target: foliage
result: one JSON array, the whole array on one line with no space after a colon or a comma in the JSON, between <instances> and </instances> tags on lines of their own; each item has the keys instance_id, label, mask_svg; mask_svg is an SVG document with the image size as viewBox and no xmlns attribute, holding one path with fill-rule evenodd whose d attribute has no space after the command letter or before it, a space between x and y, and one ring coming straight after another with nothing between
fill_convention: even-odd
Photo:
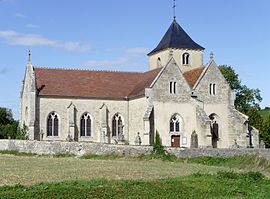
<instances>
[{"instance_id":1,"label":"foliage","mask_svg":"<svg viewBox=\"0 0 270 199\"><path fill-rule=\"evenodd\" d=\"M157 155L163 155L165 154L165 150L163 145L162 147L162 143L159 132L157 131L156 131L154 144L153 147L153 153Z\"/></svg>"},{"instance_id":2,"label":"foliage","mask_svg":"<svg viewBox=\"0 0 270 199\"><path fill-rule=\"evenodd\" d=\"M193 175L183 177L149 180L107 180L101 179L86 181L84 180L68 181L56 183L42 183L37 185L25 186L19 184L12 186L4 186L0 187L0 198L6 199L7 198L70 198L72 195L72 198L197 198L269 198L270 194L270 180L266 178L259 172L238 173L230 172L219 172L213 175L197 173Z\"/></svg>"},{"instance_id":3,"label":"foliage","mask_svg":"<svg viewBox=\"0 0 270 199\"><path fill-rule=\"evenodd\" d=\"M246 114L248 115L249 119L249 124L254 127L258 129L260 131L264 130L262 129L263 125L263 119L260 114L258 110L256 108L252 107L251 107Z\"/></svg>"},{"instance_id":4,"label":"foliage","mask_svg":"<svg viewBox=\"0 0 270 199\"><path fill-rule=\"evenodd\" d=\"M235 105L236 109L245 114L249 111L250 108L254 108L258 110L260 110L259 102L263 101L262 100L259 89L252 89L248 88L245 84L244 86L239 79L238 75L231 66L224 65L220 65L219 68L224 77L229 84L231 88L236 94Z\"/></svg>"},{"instance_id":5,"label":"foliage","mask_svg":"<svg viewBox=\"0 0 270 199\"><path fill-rule=\"evenodd\" d=\"M269 117L267 116L270 116L270 108L269 107L265 107L265 109L260 110L260 114L263 119L265 120Z\"/></svg>"},{"instance_id":6,"label":"foliage","mask_svg":"<svg viewBox=\"0 0 270 199\"><path fill-rule=\"evenodd\" d=\"M176 158L176 156L168 153L164 148L163 144L162 146L162 141L159 133L157 132L159 131L156 131L154 144L153 146L153 150L151 156L152 158L156 158L169 161L174 161Z\"/></svg>"},{"instance_id":7,"label":"foliage","mask_svg":"<svg viewBox=\"0 0 270 199\"><path fill-rule=\"evenodd\" d=\"M19 124L18 121L14 120L12 114L11 110L6 108L0 107L0 139L9 139L7 138L15 139L27 139L26 133L27 131L27 127L24 125L21 129L18 124Z\"/></svg>"},{"instance_id":8,"label":"foliage","mask_svg":"<svg viewBox=\"0 0 270 199\"><path fill-rule=\"evenodd\" d=\"M263 124L262 129L261 135L260 133L260 137L263 141L264 139L265 146L268 148L270 148L270 115L264 120Z\"/></svg>"},{"instance_id":9,"label":"foliage","mask_svg":"<svg viewBox=\"0 0 270 199\"><path fill-rule=\"evenodd\" d=\"M13 120L13 118L11 110L6 108L0 107L0 126L3 125L10 124Z\"/></svg>"}]
</instances>

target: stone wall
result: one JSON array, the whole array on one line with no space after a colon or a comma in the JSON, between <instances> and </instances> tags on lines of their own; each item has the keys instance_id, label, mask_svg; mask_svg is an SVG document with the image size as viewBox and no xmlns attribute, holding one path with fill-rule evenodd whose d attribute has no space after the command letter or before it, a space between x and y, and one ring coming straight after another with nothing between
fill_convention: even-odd
<instances>
[{"instance_id":1,"label":"stone wall","mask_svg":"<svg viewBox=\"0 0 270 199\"><path fill-rule=\"evenodd\" d=\"M77 156L81 156L85 154L107 155L114 153L126 155L133 155L148 154L152 151L152 147L148 146L137 146L123 145L103 144L99 143L79 142L73 142L51 141L47 141L25 140L0 140L0 151L7 150L15 150L21 152L33 153L40 154L55 154L66 153L73 154Z\"/></svg>"},{"instance_id":2,"label":"stone wall","mask_svg":"<svg viewBox=\"0 0 270 199\"><path fill-rule=\"evenodd\" d=\"M85 154L107 155L114 153L126 155L135 156L143 154L149 154L152 150L152 146L143 146L121 145L116 145L96 143L78 142L43 141L17 140L0 140L0 151L7 150L16 150L20 152L26 152L40 154L51 154L68 153L73 154L77 156L81 156ZM165 149L170 153L175 155L180 158L195 157L201 156L224 157L228 157L244 155L258 155L267 159L270 160L270 149L250 149L246 148L236 149L222 149L202 148L198 149L176 148L169 148L169 147Z\"/></svg>"}]
</instances>

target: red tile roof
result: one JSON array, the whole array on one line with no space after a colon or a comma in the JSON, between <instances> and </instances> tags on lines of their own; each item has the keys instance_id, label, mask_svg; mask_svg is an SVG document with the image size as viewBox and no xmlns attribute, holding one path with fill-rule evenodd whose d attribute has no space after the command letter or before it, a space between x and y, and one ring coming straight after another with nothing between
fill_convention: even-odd
<instances>
[{"instance_id":1,"label":"red tile roof","mask_svg":"<svg viewBox=\"0 0 270 199\"><path fill-rule=\"evenodd\" d=\"M42 68L35 67L34 69L36 77L36 83L39 95L67 96L74 97L88 97L123 98L129 95L129 97L144 94L144 89L150 85L157 75L161 69L161 68L149 71L144 73L132 72L122 72L102 71L80 70L64 69Z\"/></svg>"},{"instance_id":2,"label":"red tile roof","mask_svg":"<svg viewBox=\"0 0 270 199\"><path fill-rule=\"evenodd\" d=\"M190 87L190 88L194 88L193 87L199 78L204 69L204 67L198 67L200 68L196 68L192 70L188 71L184 73L184 76L188 83Z\"/></svg>"},{"instance_id":3,"label":"red tile roof","mask_svg":"<svg viewBox=\"0 0 270 199\"><path fill-rule=\"evenodd\" d=\"M158 68L153 70L142 73L136 72L124 72L102 71L85 70L69 69L65 69L43 68L35 67L34 69L36 78L36 82L38 93L38 95L58 96L73 97L93 97L116 98L133 97L143 95L145 91L145 88L149 87L156 77L162 68ZM191 88L193 87L202 72L204 68L201 67L184 73L184 76Z\"/></svg>"}]
</instances>

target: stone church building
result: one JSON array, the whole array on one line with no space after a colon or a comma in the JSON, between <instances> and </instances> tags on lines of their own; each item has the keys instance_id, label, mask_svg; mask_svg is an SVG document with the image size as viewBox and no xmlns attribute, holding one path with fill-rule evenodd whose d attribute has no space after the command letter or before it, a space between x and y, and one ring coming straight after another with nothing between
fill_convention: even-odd
<instances>
[{"instance_id":1,"label":"stone church building","mask_svg":"<svg viewBox=\"0 0 270 199\"><path fill-rule=\"evenodd\" d=\"M153 145L155 134L158 130L164 146L181 147L212 147L216 148L247 147L250 142L248 131L252 134L251 140L254 147L259 146L258 130L249 128L248 117L237 111L234 106L235 95L219 70L211 54L208 64L204 65L203 58L204 48L192 40L189 36L174 19L169 28L155 49L148 54L149 60L149 70L145 72L120 72L38 67L34 67L29 60L27 64L20 98L21 108L20 125L26 127L29 140L64 141L78 141L138 145Z\"/></svg>"}]
</instances>

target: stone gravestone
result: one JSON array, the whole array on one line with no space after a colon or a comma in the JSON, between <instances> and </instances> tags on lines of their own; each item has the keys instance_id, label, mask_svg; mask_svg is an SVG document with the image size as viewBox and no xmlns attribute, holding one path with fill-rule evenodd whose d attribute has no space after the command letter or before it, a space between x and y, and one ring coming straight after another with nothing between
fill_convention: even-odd
<instances>
[{"instance_id":1,"label":"stone gravestone","mask_svg":"<svg viewBox=\"0 0 270 199\"><path fill-rule=\"evenodd\" d=\"M194 148L198 148L198 135L195 130L194 130L191 135L191 146L189 147Z\"/></svg>"},{"instance_id":2,"label":"stone gravestone","mask_svg":"<svg viewBox=\"0 0 270 199\"><path fill-rule=\"evenodd\" d=\"M138 135L136 137L135 141L135 145L141 145L142 141L141 140L140 134L139 136L140 133L138 131Z\"/></svg>"},{"instance_id":3,"label":"stone gravestone","mask_svg":"<svg viewBox=\"0 0 270 199\"><path fill-rule=\"evenodd\" d=\"M259 148L263 148L264 149L265 148L265 144L263 140L261 140L259 144Z\"/></svg>"}]
</instances>

